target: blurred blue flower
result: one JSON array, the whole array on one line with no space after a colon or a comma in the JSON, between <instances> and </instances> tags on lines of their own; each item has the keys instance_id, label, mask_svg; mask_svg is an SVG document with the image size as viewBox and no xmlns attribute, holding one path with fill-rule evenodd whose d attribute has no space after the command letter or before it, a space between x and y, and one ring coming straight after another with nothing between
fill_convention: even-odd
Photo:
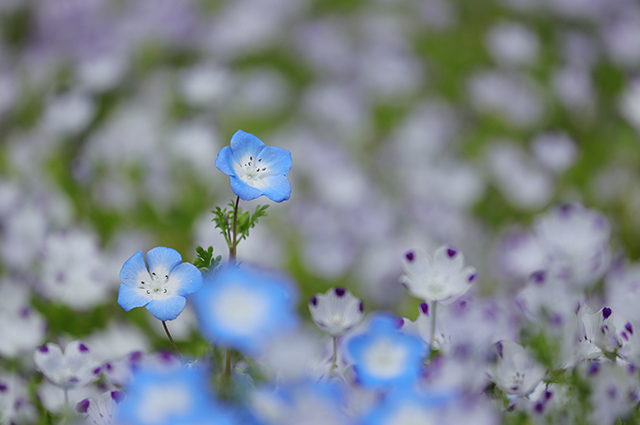
<instances>
[{"instance_id":1,"label":"blurred blue flower","mask_svg":"<svg viewBox=\"0 0 640 425\"><path fill-rule=\"evenodd\" d=\"M378 388L409 385L415 381L419 373L425 352L423 342L417 337L401 333L396 323L396 318L389 314L381 313L372 318L366 333L352 338L347 345L347 351L353 361L359 382L365 387Z\"/></svg>"},{"instance_id":2,"label":"blurred blue flower","mask_svg":"<svg viewBox=\"0 0 640 425\"><path fill-rule=\"evenodd\" d=\"M143 368L136 372L132 383L125 391L126 395L124 400L120 403L118 417L115 423L123 425L146 424L160 425L197 424L211 424L228 425L236 423L232 415L217 404L211 395L208 386L208 372L194 366L193 368Z\"/></svg>"},{"instance_id":3,"label":"blurred blue flower","mask_svg":"<svg viewBox=\"0 0 640 425\"><path fill-rule=\"evenodd\" d=\"M362 423L364 425L382 425L419 423L423 424L438 423L442 421L442 409L456 401L457 395L452 392L447 392L432 394L419 393L412 388L405 388L394 389L383 396L379 403L376 403L372 410L366 414Z\"/></svg>"},{"instance_id":4,"label":"blurred blue flower","mask_svg":"<svg viewBox=\"0 0 640 425\"><path fill-rule=\"evenodd\" d=\"M202 286L203 278L201 272L193 265L186 262L182 263L181 255L174 249L163 247L157 247L150 250L147 254L148 269L145 263L142 251L139 251L125 262L120 272L121 283L118 295L118 303L126 312L134 308L145 306L153 316L162 321L173 320L181 313L185 306L187 296L196 291Z\"/></svg>"},{"instance_id":5,"label":"blurred blue flower","mask_svg":"<svg viewBox=\"0 0 640 425\"><path fill-rule=\"evenodd\" d=\"M266 145L254 135L238 130L232 137L230 145L223 148L216 158L215 165L219 170L230 176L230 182L233 192L243 200L248 201L263 195L276 202L280 202L290 199L291 186L289 181L285 175L290 171L292 163L290 152L282 148Z\"/></svg>"},{"instance_id":6,"label":"blurred blue flower","mask_svg":"<svg viewBox=\"0 0 640 425\"><path fill-rule=\"evenodd\" d=\"M259 269L243 266L230 265L222 268L207 276L201 290L192 296L192 301L202 333L212 342L235 348L248 354L258 354L274 335L290 330L297 322L294 312L294 287L280 275L275 275Z\"/></svg>"}]
</instances>

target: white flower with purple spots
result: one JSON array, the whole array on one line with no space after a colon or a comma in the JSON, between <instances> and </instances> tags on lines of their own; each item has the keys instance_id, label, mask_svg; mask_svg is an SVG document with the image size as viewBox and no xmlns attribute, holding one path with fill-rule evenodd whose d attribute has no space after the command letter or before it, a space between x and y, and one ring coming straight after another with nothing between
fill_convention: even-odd
<instances>
[{"instance_id":1,"label":"white flower with purple spots","mask_svg":"<svg viewBox=\"0 0 640 425\"><path fill-rule=\"evenodd\" d=\"M116 391L107 391L98 398L96 399L84 399L76 405L76 411L86 418L85 424L90 425L113 425L118 412L118 404L122 399L123 393Z\"/></svg>"},{"instance_id":2,"label":"white flower with purple spots","mask_svg":"<svg viewBox=\"0 0 640 425\"><path fill-rule=\"evenodd\" d=\"M516 343L508 341L502 341L497 344L498 358L496 365L489 372L489 376L497 386L507 394L518 396L525 396L532 392L542 380L546 374L545 369L529 354L525 348Z\"/></svg>"},{"instance_id":3,"label":"white flower with purple spots","mask_svg":"<svg viewBox=\"0 0 640 425\"><path fill-rule=\"evenodd\" d=\"M83 342L75 340L69 343L65 348L64 353L58 345L53 343L49 343L37 349L34 354L34 360L37 367L51 383L65 390L81 387L89 384L94 381L100 376L101 368L97 361L92 357L89 349Z\"/></svg>"},{"instance_id":4,"label":"white flower with purple spots","mask_svg":"<svg viewBox=\"0 0 640 425\"><path fill-rule=\"evenodd\" d=\"M334 337L342 335L352 329L359 324L363 317L364 313L363 305L361 300L354 296L346 289L339 287L329 289L325 294L317 294L310 299L309 306L310 313L314 322L320 329Z\"/></svg>"},{"instance_id":5,"label":"white flower with purple spots","mask_svg":"<svg viewBox=\"0 0 640 425\"><path fill-rule=\"evenodd\" d=\"M202 285L203 280L201 272L191 263L183 262L180 254L174 249L163 247L156 247L147 252L148 269L143 256L140 250L125 262L120 273L121 284L118 295L118 303L126 312L134 308L145 306L152 315L161 321L174 320L183 310L186 304L186 297L199 289Z\"/></svg>"},{"instance_id":6,"label":"white flower with purple spots","mask_svg":"<svg viewBox=\"0 0 640 425\"><path fill-rule=\"evenodd\" d=\"M407 252L404 257L403 262L404 274L400 277L400 281L412 296L428 301L437 301L445 304L451 302L468 291L476 278L476 269L469 266L465 267L463 254L454 248L445 245L437 249L432 258L426 253L418 249Z\"/></svg>"}]
</instances>

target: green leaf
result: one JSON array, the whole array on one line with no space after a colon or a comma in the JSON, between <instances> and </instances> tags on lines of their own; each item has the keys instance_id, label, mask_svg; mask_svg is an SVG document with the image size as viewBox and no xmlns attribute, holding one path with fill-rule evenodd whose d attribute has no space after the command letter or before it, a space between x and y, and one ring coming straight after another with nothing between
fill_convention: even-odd
<instances>
[{"instance_id":1,"label":"green leaf","mask_svg":"<svg viewBox=\"0 0 640 425\"><path fill-rule=\"evenodd\" d=\"M210 245L206 251L200 246L196 246L197 258L193 262L194 266L202 270L209 271L213 270L217 266L221 260L221 256L214 258L213 255L213 247Z\"/></svg>"}]
</instances>

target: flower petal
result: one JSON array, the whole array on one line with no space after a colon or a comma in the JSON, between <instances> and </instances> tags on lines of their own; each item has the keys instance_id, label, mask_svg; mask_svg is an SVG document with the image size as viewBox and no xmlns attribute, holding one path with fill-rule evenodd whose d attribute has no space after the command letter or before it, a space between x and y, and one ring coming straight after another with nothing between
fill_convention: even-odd
<instances>
[{"instance_id":1,"label":"flower petal","mask_svg":"<svg viewBox=\"0 0 640 425\"><path fill-rule=\"evenodd\" d=\"M232 136L230 143L231 150L236 162L240 162L244 157L253 156L257 158L261 151L265 148L265 144L258 138L255 135L239 130Z\"/></svg>"},{"instance_id":2,"label":"flower petal","mask_svg":"<svg viewBox=\"0 0 640 425\"><path fill-rule=\"evenodd\" d=\"M199 269L192 264L186 262L179 265L172 270L170 277L171 285L175 285L177 295L184 297L186 297L190 294L198 290L202 286L203 280L203 276Z\"/></svg>"},{"instance_id":3,"label":"flower petal","mask_svg":"<svg viewBox=\"0 0 640 425\"><path fill-rule=\"evenodd\" d=\"M289 199L291 194L291 186L289 181L287 177L283 175L276 176L272 176L264 178L263 181L266 184L261 189L264 195L270 199L275 202L281 202Z\"/></svg>"},{"instance_id":4,"label":"flower petal","mask_svg":"<svg viewBox=\"0 0 640 425\"><path fill-rule=\"evenodd\" d=\"M267 146L262 151L258 157L258 160L261 167L267 168L266 172L268 176L283 175L287 174L290 171L292 163L291 154L288 150L278 147L272 146Z\"/></svg>"},{"instance_id":5,"label":"flower petal","mask_svg":"<svg viewBox=\"0 0 640 425\"><path fill-rule=\"evenodd\" d=\"M150 276L149 275L142 251L139 251L128 259L124 264L120 272L120 280L125 284L133 287L137 287L141 280L148 280Z\"/></svg>"},{"instance_id":6,"label":"flower petal","mask_svg":"<svg viewBox=\"0 0 640 425\"><path fill-rule=\"evenodd\" d=\"M50 380L58 373L63 364L63 354L61 349L57 344L51 343L47 343L46 345L35 350L34 355L34 361L38 369Z\"/></svg>"},{"instance_id":7,"label":"flower petal","mask_svg":"<svg viewBox=\"0 0 640 425\"><path fill-rule=\"evenodd\" d=\"M153 300L148 303L146 307L147 309L153 316L162 321L173 320L182 312L186 304L186 299L181 296L177 295L161 300Z\"/></svg>"},{"instance_id":8,"label":"flower petal","mask_svg":"<svg viewBox=\"0 0 640 425\"><path fill-rule=\"evenodd\" d=\"M121 284L119 289L117 302L125 311L129 311L134 308L144 306L150 302L150 298L141 294L139 289L129 286L125 284Z\"/></svg>"},{"instance_id":9,"label":"flower petal","mask_svg":"<svg viewBox=\"0 0 640 425\"><path fill-rule=\"evenodd\" d=\"M215 165L219 170L228 175L236 175L233 164L237 162L234 157L230 147L226 146L219 152L215 161Z\"/></svg>"},{"instance_id":10,"label":"flower petal","mask_svg":"<svg viewBox=\"0 0 640 425\"><path fill-rule=\"evenodd\" d=\"M181 256L175 249L164 247L156 247L147 252L147 260L149 267L149 271L153 274L154 272L159 275L163 273L168 275L174 268L182 262Z\"/></svg>"},{"instance_id":11,"label":"flower petal","mask_svg":"<svg viewBox=\"0 0 640 425\"><path fill-rule=\"evenodd\" d=\"M434 254L433 263L435 268L445 275L450 276L460 272L464 265L464 256L460 251L446 245L445 245L438 248Z\"/></svg>"},{"instance_id":12,"label":"flower petal","mask_svg":"<svg viewBox=\"0 0 640 425\"><path fill-rule=\"evenodd\" d=\"M230 176L230 184L233 192L243 200L248 201L252 200L258 197L263 195L262 191L250 186L244 182L240 179L234 176Z\"/></svg>"}]
</instances>

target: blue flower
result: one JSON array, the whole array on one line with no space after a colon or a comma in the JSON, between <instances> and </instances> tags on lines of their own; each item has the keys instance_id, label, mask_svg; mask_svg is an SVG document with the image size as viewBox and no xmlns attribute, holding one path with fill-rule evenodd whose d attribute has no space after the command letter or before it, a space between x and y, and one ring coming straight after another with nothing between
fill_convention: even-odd
<instances>
[{"instance_id":1,"label":"blue flower","mask_svg":"<svg viewBox=\"0 0 640 425\"><path fill-rule=\"evenodd\" d=\"M376 388L383 388L397 386L409 385L414 382L420 370L423 358L425 354L423 343L419 338L399 332L395 318L388 314L378 314L370 321L369 328L366 333L355 337L348 341L347 350L353 361L359 382L365 387Z\"/></svg>"},{"instance_id":2,"label":"blue flower","mask_svg":"<svg viewBox=\"0 0 640 425\"><path fill-rule=\"evenodd\" d=\"M412 388L398 388L385 394L382 398L364 418L363 425L384 425L399 424L422 423L436 423L441 422L443 409L452 404L457 400L457 395L452 392L446 392L430 394L417 392Z\"/></svg>"},{"instance_id":3,"label":"blue flower","mask_svg":"<svg viewBox=\"0 0 640 425\"><path fill-rule=\"evenodd\" d=\"M160 369L144 368L136 371L132 383L125 391L126 395L121 403L116 423L124 425L144 424L165 425L192 424L212 424L229 425L236 422L229 412L225 411L211 396L208 386L208 372L198 367L191 368L166 368Z\"/></svg>"},{"instance_id":4,"label":"blue flower","mask_svg":"<svg viewBox=\"0 0 640 425\"><path fill-rule=\"evenodd\" d=\"M292 163L290 152L282 148L266 145L254 135L238 130L232 137L230 144L222 149L216 158L215 165L222 172L230 176L230 182L233 192L243 200L248 201L263 195L275 202L280 202L290 199L291 187L289 180L284 176L290 171Z\"/></svg>"},{"instance_id":5,"label":"blue flower","mask_svg":"<svg viewBox=\"0 0 640 425\"><path fill-rule=\"evenodd\" d=\"M205 337L215 343L235 348L248 354L258 354L275 335L291 329L297 322L294 312L294 301L293 287L281 276L268 273L262 270L244 266L231 265L222 268L207 276L203 287L191 298L201 330Z\"/></svg>"},{"instance_id":6,"label":"blue flower","mask_svg":"<svg viewBox=\"0 0 640 425\"><path fill-rule=\"evenodd\" d=\"M120 272L121 283L118 295L118 303L126 312L134 308L145 306L153 316L162 321L173 320L181 313L185 306L187 296L201 287L203 282L202 273L193 265L182 261L180 254L174 249L163 247L157 247L150 250L147 254L148 269L145 263L142 251L139 251L125 262Z\"/></svg>"}]
</instances>

